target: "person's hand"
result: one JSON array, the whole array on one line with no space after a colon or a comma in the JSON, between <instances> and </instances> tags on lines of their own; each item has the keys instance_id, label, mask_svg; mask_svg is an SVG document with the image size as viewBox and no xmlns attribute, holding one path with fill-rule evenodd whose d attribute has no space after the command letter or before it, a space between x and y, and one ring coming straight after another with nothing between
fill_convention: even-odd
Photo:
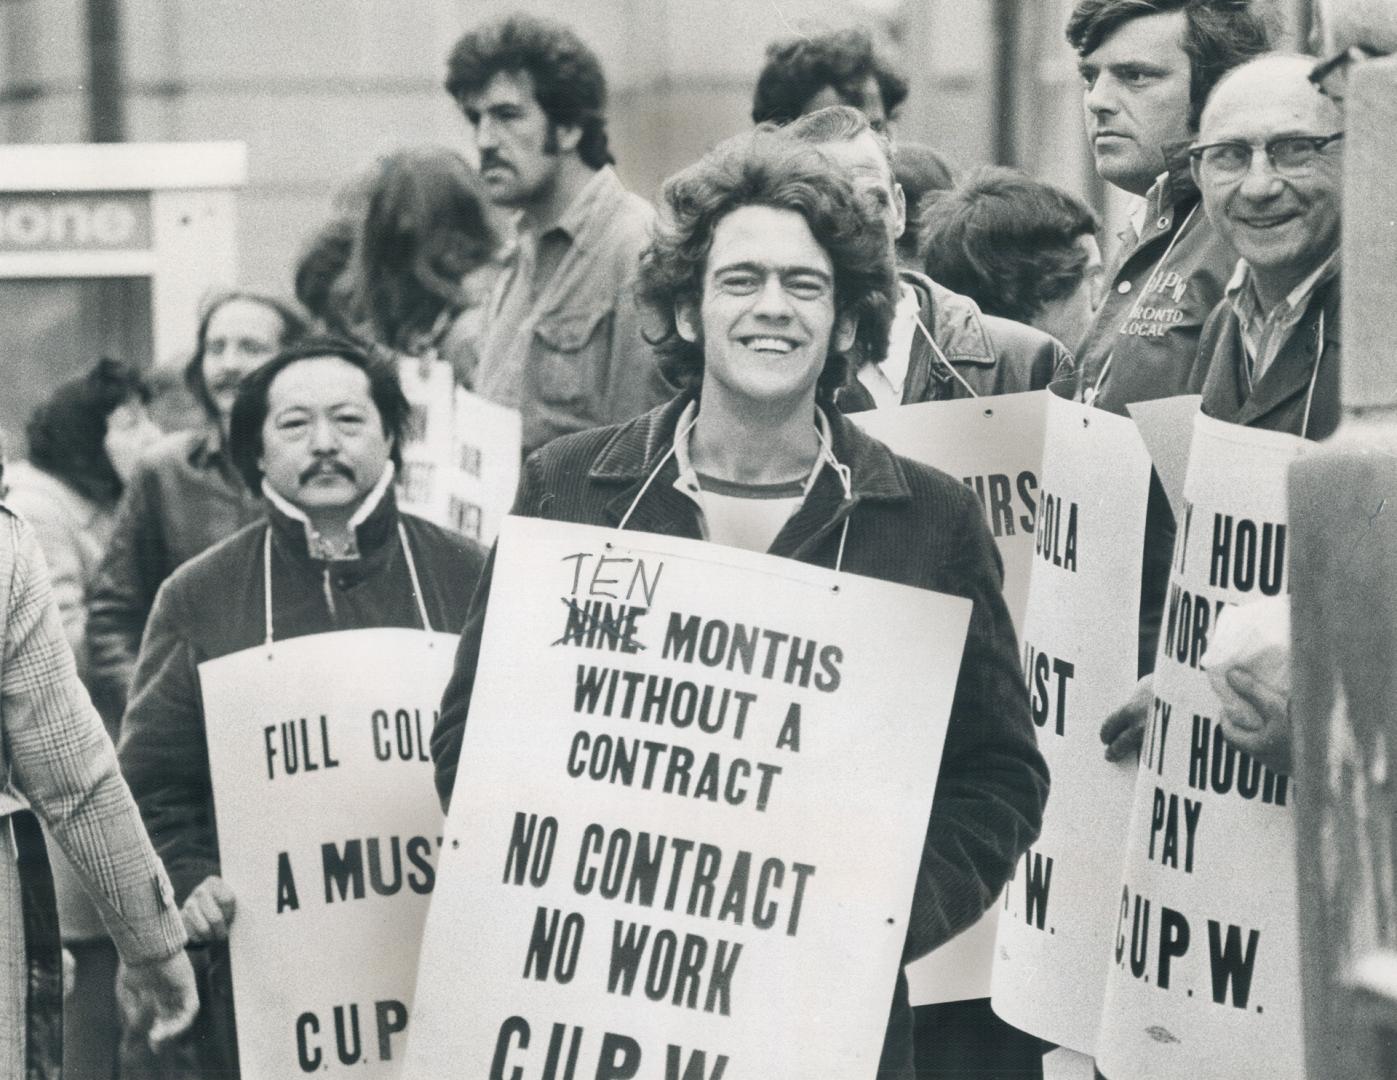
<instances>
[{"instance_id":1,"label":"person's hand","mask_svg":"<svg viewBox=\"0 0 1397 1080\"><path fill-rule=\"evenodd\" d=\"M1226 683L1237 700L1224 706L1220 720L1224 735L1229 742L1275 772L1288 774L1291 770L1291 728L1287 696L1246 668L1233 668L1226 673Z\"/></svg>"},{"instance_id":2,"label":"person's hand","mask_svg":"<svg viewBox=\"0 0 1397 1080\"><path fill-rule=\"evenodd\" d=\"M209 875L190 893L181 910L181 914L191 945L225 941L236 912L236 900L230 886L219 876Z\"/></svg>"},{"instance_id":3,"label":"person's hand","mask_svg":"<svg viewBox=\"0 0 1397 1080\"><path fill-rule=\"evenodd\" d=\"M1140 679L1130 697L1126 702L1108 715L1101 727L1100 736L1106 747L1105 756L1108 761L1119 761L1134 753L1138 753L1153 701L1153 675L1147 675Z\"/></svg>"},{"instance_id":4,"label":"person's hand","mask_svg":"<svg viewBox=\"0 0 1397 1080\"><path fill-rule=\"evenodd\" d=\"M1219 700L1219 724L1227 741L1274 771L1288 773L1291 769L1291 736L1289 700L1292 679L1289 601L1286 597L1274 597L1222 610L1203 658L1210 683Z\"/></svg>"},{"instance_id":5,"label":"person's hand","mask_svg":"<svg viewBox=\"0 0 1397 1080\"><path fill-rule=\"evenodd\" d=\"M152 1050L158 1053L164 1044L188 1030L198 1012L198 997L192 967L184 949L164 959L137 965L122 965L118 977L118 997L127 1026L132 1030L145 1033Z\"/></svg>"}]
</instances>

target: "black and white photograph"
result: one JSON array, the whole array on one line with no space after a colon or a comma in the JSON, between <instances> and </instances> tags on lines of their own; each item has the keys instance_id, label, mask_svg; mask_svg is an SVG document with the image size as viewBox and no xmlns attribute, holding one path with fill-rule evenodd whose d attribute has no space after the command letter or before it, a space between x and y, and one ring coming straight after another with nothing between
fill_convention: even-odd
<instances>
[{"instance_id":1,"label":"black and white photograph","mask_svg":"<svg viewBox=\"0 0 1397 1080\"><path fill-rule=\"evenodd\" d=\"M0 0L0 1080L1397 1080L1397 0Z\"/></svg>"}]
</instances>

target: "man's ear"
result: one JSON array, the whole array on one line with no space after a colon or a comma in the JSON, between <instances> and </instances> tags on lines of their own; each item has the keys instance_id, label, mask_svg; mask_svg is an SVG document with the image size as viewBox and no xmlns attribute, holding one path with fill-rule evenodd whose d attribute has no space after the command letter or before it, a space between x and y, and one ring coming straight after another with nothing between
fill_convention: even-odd
<instances>
[{"instance_id":1,"label":"man's ear","mask_svg":"<svg viewBox=\"0 0 1397 1080\"><path fill-rule=\"evenodd\" d=\"M675 326L679 335L683 340L692 344L700 343L701 336L701 326L698 311L697 304L689 300L676 302L675 311Z\"/></svg>"},{"instance_id":2,"label":"man's ear","mask_svg":"<svg viewBox=\"0 0 1397 1080\"><path fill-rule=\"evenodd\" d=\"M895 238L901 238L905 232L907 221L907 205L905 193L901 184L894 180L893 186L893 195L895 230Z\"/></svg>"},{"instance_id":3,"label":"man's ear","mask_svg":"<svg viewBox=\"0 0 1397 1080\"><path fill-rule=\"evenodd\" d=\"M556 124L555 129L555 137L558 150L564 153L570 153L576 150L580 142L583 131L581 125L570 125Z\"/></svg>"},{"instance_id":4,"label":"man's ear","mask_svg":"<svg viewBox=\"0 0 1397 1080\"><path fill-rule=\"evenodd\" d=\"M846 314L842 314L837 317L833 328L831 340L834 350L841 354L846 354L852 349L855 342L858 326L858 321L856 317Z\"/></svg>"}]
</instances>

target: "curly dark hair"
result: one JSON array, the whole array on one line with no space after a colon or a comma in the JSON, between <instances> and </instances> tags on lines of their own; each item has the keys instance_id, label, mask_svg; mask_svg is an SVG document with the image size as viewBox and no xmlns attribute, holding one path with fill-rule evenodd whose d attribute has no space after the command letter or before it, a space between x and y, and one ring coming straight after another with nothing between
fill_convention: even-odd
<instances>
[{"instance_id":1,"label":"curly dark hair","mask_svg":"<svg viewBox=\"0 0 1397 1080\"><path fill-rule=\"evenodd\" d=\"M641 257L638 291L655 324L664 323L664 332L654 339L662 373L673 385L695 389L703 382L704 345L683 340L676 327L676 311L681 304L700 305L709 251L718 222L733 211L749 204L795 211L804 217L816 241L824 248L833 266L835 303L839 314L857 321L855 342L847 354L831 348L817 384L817 394L826 402L846 380L850 364L883 357L897 294L895 269L885 229L849 184L819 151L775 133L760 131L732 137L665 183L654 237Z\"/></svg>"},{"instance_id":2,"label":"curly dark hair","mask_svg":"<svg viewBox=\"0 0 1397 1080\"><path fill-rule=\"evenodd\" d=\"M292 306L276 298L251 291L237 290L219 293L206 301L201 311L197 331L195 352L184 368L184 379L188 388L210 418L218 418L218 409L204 378L203 366L209 326L213 317L221 307L234 301L243 300L262 305L276 313L281 320L283 331L279 344L283 347L292 345L307 332L307 321Z\"/></svg>"},{"instance_id":3,"label":"curly dark hair","mask_svg":"<svg viewBox=\"0 0 1397 1080\"><path fill-rule=\"evenodd\" d=\"M552 124L581 128L578 154L583 163L596 170L615 161L608 148L605 112L607 94L605 79L598 57L568 26L554 21L518 13L468 32L457 42L447 60L446 92L463 105L465 96L483 91L496 74L525 72L531 77L535 99Z\"/></svg>"},{"instance_id":4,"label":"curly dark hair","mask_svg":"<svg viewBox=\"0 0 1397 1080\"><path fill-rule=\"evenodd\" d=\"M25 427L31 463L98 504L115 505L124 486L104 448L108 418L117 408L129 402L149 403L150 389L134 368L109 358L100 358L86 374L60 384L48 398L33 410Z\"/></svg>"},{"instance_id":5,"label":"curly dark hair","mask_svg":"<svg viewBox=\"0 0 1397 1080\"><path fill-rule=\"evenodd\" d=\"M260 492L263 473L258 463L263 453L262 430L268 414L270 388L277 375L296 362L327 357L337 357L364 371L370 385L370 395L379 413L384 433L392 439L390 458L398 469L402 467L401 448L410 412L410 405L402 389L396 364L346 339L326 336L308 338L270 358L240 382L230 418L228 445L232 462L251 492Z\"/></svg>"},{"instance_id":6,"label":"curly dark hair","mask_svg":"<svg viewBox=\"0 0 1397 1080\"><path fill-rule=\"evenodd\" d=\"M1014 169L983 166L950 191L933 194L923 212L918 230L921 240L921 263L927 274L943 286L972 297L984 312L1029 324L1045 304L1069 295L1080 285L1087 263L1087 254L1075 243L1079 236L1094 236L1098 223L1093 213L1076 196Z\"/></svg>"},{"instance_id":7,"label":"curly dark hair","mask_svg":"<svg viewBox=\"0 0 1397 1080\"><path fill-rule=\"evenodd\" d=\"M416 338L430 331L442 311L460 306L462 277L490 260L499 243L479 181L461 156L445 148L429 146L403 150L384 157L367 192L367 205L356 234L349 265L334 287L335 306L352 324L361 322L374 341L392 350L408 351Z\"/></svg>"},{"instance_id":8,"label":"curly dark hair","mask_svg":"<svg viewBox=\"0 0 1397 1080\"><path fill-rule=\"evenodd\" d=\"M857 107L863 105L863 88L869 76L876 80L888 118L892 118L907 96L908 83L875 49L870 35L864 29L850 28L809 36L798 36L773 42L766 48L766 60L758 79L753 99L752 116L754 124L770 122L786 125L800 116L811 99L826 87L832 87L844 101Z\"/></svg>"},{"instance_id":9,"label":"curly dark hair","mask_svg":"<svg viewBox=\"0 0 1397 1080\"><path fill-rule=\"evenodd\" d=\"M1183 12L1187 20L1182 46L1191 63L1189 129L1196 132L1203 108L1214 85L1224 74L1248 60L1273 48L1273 14L1252 0L1077 0L1066 25L1066 38L1081 57L1091 53L1124 24L1143 16Z\"/></svg>"}]
</instances>

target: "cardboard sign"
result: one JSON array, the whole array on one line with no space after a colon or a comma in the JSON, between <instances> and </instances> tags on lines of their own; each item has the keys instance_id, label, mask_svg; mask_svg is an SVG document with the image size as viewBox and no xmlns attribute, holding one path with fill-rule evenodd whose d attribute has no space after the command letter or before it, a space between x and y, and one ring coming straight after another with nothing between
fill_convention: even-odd
<instances>
[{"instance_id":1,"label":"cardboard sign","mask_svg":"<svg viewBox=\"0 0 1397 1080\"><path fill-rule=\"evenodd\" d=\"M1118 908L1113 882L1118 880L1135 781L1133 762L1106 762L1099 736L1100 720L1127 699L1136 683L1140 566L1151 465L1135 425L1125 418L1054 397L1049 402L1030 591L1022 648L1039 750L1049 765L1052 787L1039 839L1023 857L1003 897L993 973L993 1008L1005 1021L1051 1042L1093 1054L1104 996L1103 964Z\"/></svg>"},{"instance_id":2,"label":"cardboard sign","mask_svg":"<svg viewBox=\"0 0 1397 1080\"><path fill-rule=\"evenodd\" d=\"M244 1075L251 1077L344 1076L369 1080L400 1076L421 932L434 882L443 829L427 744L454 655L454 636L406 629L365 629L297 638L207 661L199 666L220 845L221 872L238 899L230 940L239 1050Z\"/></svg>"},{"instance_id":3,"label":"cardboard sign","mask_svg":"<svg viewBox=\"0 0 1397 1080\"><path fill-rule=\"evenodd\" d=\"M1049 393L1038 391L990 398L953 399L852 414L849 418L900 455L940 469L967 484L978 496L1004 564L1004 597L1017 635L1022 641L1033 559L1034 532ZM915 1005L989 997L999 907L993 905L977 923L932 953L907 966L911 1004Z\"/></svg>"},{"instance_id":4,"label":"cardboard sign","mask_svg":"<svg viewBox=\"0 0 1397 1080\"><path fill-rule=\"evenodd\" d=\"M408 1058L411 1076L544 1075L548 1067L582 1076L875 1077L971 606L959 599L696 541L510 517L501 531L483 643L446 834L447 844L425 935Z\"/></svg>"},{"instance_id":5,"label":"cardboard sign","mask_svg":"<svg viewBox=\"0 0 1397 1080\"><path fill-rule=\"evenodd\" d=\"M449 485L454 435L454 377L450 364L440 360L401 357L398 362L399 376L410 410L404 438L400 449L403 465L397 480L399 504L402 509L441 525L448 525Z\"/></svg>"},{"instance_id":6,"label":"cardboard sign","mask_svg":"<svg viewBox=\"0 0 1397 1080\"><path fill-rule=\"evenodd\" d=\"M898 454L935 467L964 482L976 492L1004 563L1004 596L1017 634L1021 637L1027 602L1048 401L1053 397L1047 390L985 398L953 399L852 414L849 418Z\"/></svg>"},{"instance_id":7,"label":"cardboard sign","mask_svg":"<svg viewBox=\"0 0 1397 1080\"><path fill-rule=\"evenodd\" d=\"M1228 744L1217 723L1217 700L1202 664L1209 634L1223 606L1288 593L1286 469L1307 444L1291 436L1232 425L1197 416L1154 682L1154 701L1143 744L1128 835L1124 882L1116 898L1116 918L1098 1050L1098 1067L1113 1080L1145 1076L1169 1080L1218 1077L1240 1080L1303 1075L1292 784Z\"/></svg>"},{"instance_id":8,"label":"cardboard sign","mask_svg":"<svg viewBox=\"0 0 1397 1080\"><path fill-rule=\"evenodd\" d=\"M1128 413L1135 422L1175 516L1181 513L1182 497L1194 421L1202 395L1182 395L1173 397L1132 403L1127 406Z\"/></svg>"},{"instance_id":9,"label":"cardboard sign","mask_svg":"<svg viewBox=\"0 0 1397 1080\"><path fill-rule=\"evenodd\" d=\"M519 480L521 463L521 420L519 411L496 403L457 386L454 393L454 432L451 468L448 472L446 526L486 545L493 543L505 516L512 506Z\"/></svg>"},{"instance_id":10,"label":"cardboard sign","mask_svg":"<svg viewBox=\"0 0 1397 1080\"><path fill-rule=\"evenodd\" d=\"M411 407L407 435L402 445L403 470L398 482L400 507L487 545L493 542L501 522L513 504L521 468L521 422L518 410L497 404L456 385L450 363L441 360L402 358L399 363L400 379Z\"/></svg>"}]
</instances>

